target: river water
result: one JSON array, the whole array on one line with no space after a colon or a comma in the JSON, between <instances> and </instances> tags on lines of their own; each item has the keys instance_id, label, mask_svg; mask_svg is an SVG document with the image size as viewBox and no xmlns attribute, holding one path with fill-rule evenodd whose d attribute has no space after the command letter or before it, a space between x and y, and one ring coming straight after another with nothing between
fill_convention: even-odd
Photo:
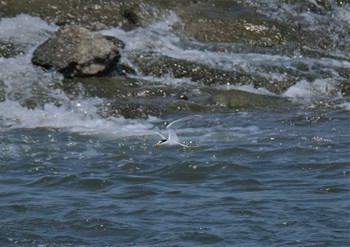
<instances>
[{"instance_id":1,"label":"river water","mask_svg":"<svg viewBox=\"0 0 350 247\"><path fill-rule=\"evenodd\" d=\"M286 109L263 107L204 111L201 118L188 123L177 130L180 140L194 143L193 147L153 147L159 138L154 132L155 128L163 129L171 121L194 113L171 111L161 116L131 119L116 116L100 117L97 106L105 103L105 99L96 97L80 97L72 99L54 85L62 80L62 76L52 71L44 71L31 65L30 60L33 50L59 27L35 17L21 15L11 18L3 18L0 22L0 37L10 39L25 52L15 57L0 59L0 81L5 98L0 105L0 246L253 246L350 246L350 127L349 102L335 88L332 79L315 79L312 83L302 79L283 93L282 97L289 97L297 106ZM230 54L202 49L206 44L193 44L194 50L180 46L181 38L169 32L166 25L179 18L172 12L167 18L146 29L142 28L128 32L116 28L102 31L107 34L119 36L126 44L126 51L150 49L167 55L193 61L195 56L208 56L207 64L222 67L241 65L243 60L251 64L283 62L290 65L290 58L274 54ZM152 80L164 81L164 87L192 84L188 78L178 79L169 74ZM326 67L350 65L346 59L334 58L340 53L336 50L333 57L321 59L318 63ZM29 108L22 103L37 99L52 98L60 101L59 106L50 100L39 107ZM245 84L238 89L269 95L274 94L263 88L257 89ZM317 59L297 57L307 64L315 64ZM135 76L144 80L151 78L140 73Z\"/></svg>"}]
</instances>

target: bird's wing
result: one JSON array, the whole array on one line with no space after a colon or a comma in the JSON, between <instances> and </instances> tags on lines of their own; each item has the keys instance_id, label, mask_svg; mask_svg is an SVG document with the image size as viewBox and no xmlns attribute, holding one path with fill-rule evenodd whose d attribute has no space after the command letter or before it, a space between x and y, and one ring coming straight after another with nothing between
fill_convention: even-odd
<instances>
[{"instance_id":1,"label":"bird's wing","mask_svg":"<svg viewBox=\"0 0 350 247\"><path fill-rule=\"evenodd\" d=\"M167 126L166 128L169 129L173 129L178 127L185 123L187 121L198 118L202 118L202 116L200 115L192 115L194 116L189 116L182 118L179 119L172 122L168 125Z\"/></svg>"},{"instance_id":2,"label":"bird's wing","mask_svg":"<svg viewBox=\"0 0 350 247\"><path fill-rule=\"evenodd\" d=\"M155 133L160 136L164 141L166 138L164 135L159 132L160 131L158 127L157 129L153 130L154 132Z\"/></svg>"}]
</instances>

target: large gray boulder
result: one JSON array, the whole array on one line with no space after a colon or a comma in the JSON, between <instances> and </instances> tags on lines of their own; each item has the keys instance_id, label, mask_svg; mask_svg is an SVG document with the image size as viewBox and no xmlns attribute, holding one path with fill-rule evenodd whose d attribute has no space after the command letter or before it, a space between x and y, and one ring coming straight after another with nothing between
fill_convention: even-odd
<instances>
[{"instance_id":1,"label":"large gray boulder","mask_svg":"<svg viewBox=\"0 0 350 247\"><path fill-rule=\"evenodd\" d=\"M59 29L56 33L42 44L33 52L32 63L49 69L54 68L65 76L68 77L76 77L97 76L105 74L116 68L116 66L120 58L118 47L118 41L115 37L104 36L100 34L95 34L84 28L76 26L68 26Z\"/></svg>"}]
</instances>

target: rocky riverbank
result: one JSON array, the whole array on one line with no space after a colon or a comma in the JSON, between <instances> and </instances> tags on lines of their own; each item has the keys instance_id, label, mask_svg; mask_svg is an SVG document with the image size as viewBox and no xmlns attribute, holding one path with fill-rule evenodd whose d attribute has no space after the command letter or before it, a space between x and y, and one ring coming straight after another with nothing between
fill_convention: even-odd
<instances>
[{"instance_id":1,"label":"rocky riverbank","mask_svg":"<svg viewBox=\"0 0 350 247\"><path fill-rule=\"evenodd\" d=\"M198 41L217 42L239 42L248 43L253 46L266 47L278 45L285 41L294 40L298 42L304 42L310 45L318 45L327 48L326 37L321 35L317 32L309 32L303 29L302 21L293 23L266 15L259 11L260 5L250 1L246 2L238 0L234 1L226 0L202 0L178 1L156 0L151 2L139 0L125 0L117 1L109 0L69 1L39 0L31 1L17 0L19 1L1 0L0 17L12 17L22 13L37 16L49 22L59 26L72 25L78 25L93 30L99 30L119 26L127 31L142 26L146 26L153 22L161 19L172 10L182 19L182 26L175 25L172 29L183 32ZM343 6L347 3L342 0L333 1L325 0L320 0L316 3L309 1L295 4L298 11L325 15L338 6ZM319 42L315 44L307 43L317 37ZM302 39L299 34L304 34Z\"/></svg>"},{"instance_id":2,"label":"rocky riverbank","mask_svg":"<svg viewBox=\"0 0 350 247\"><path fill-rule=\"evenodd\" d=\"M331 13L346 5L341 0L334 3L326 0L317 2L293 3L294 13L287 18L283 18L277 14L271 15L263 12L262 5L251 2L222 0L218 1L170 1L158 0L150 2L137 0L127 1L96 0L84 1L24 1L20 0L16 2L5 0L0 3L0 17L7 18L22 14L37 16L60 27L56 32L35 50L32 60L33 64L56 70L64 75L65 79L58 86L63 88L70 97L86 96L95 96L109 99L108 107L101 107L101 116L120 115L131 117L145 117L150 114L158 115L170 110L203 111L211 111L219 106L224 108L261 107L291 106L287 97L280 97L244 92L230 87L235 86L249 85L256 89L263 88L276 95L283 95L292 87L301 81L327 80L334 76L336 81L329 94L349 95L350 69L345 66L335 66L331 68L325 65L300 58L306 57L312 60L327 58L339 59L333 51L337 49L346 50L348 45L343 42L330 42L331 35L325 35L319 31L330 27L324 24ZM179 39L183 49L176 54L176 48L169 48L171 53L156 45L162 34L154 40L140 49L125 47L123 43L133 43L116 36L102 35L97 31L118 27L126 33L131 33L146 29L173 14L179 19L168 23L167 35L172 35ZM21 55L25 51L9 39L0 39L0 56L9 57ZM302 21L295 18L305 12L310 12L320 19L321 26L313 31L309 28L307 20ZM250 63L246 64L244 57L239 63L226 66L233 54L246 54L256 54L257 58L249 57ZM158 81L168 77L178 80L188 80L192 83L165 86ZM276 13L288 15L287 10L279 9ZM334 30L340 34L348 32L350 27L343 30ZM152 34L144 32L145 40ZM272 62L263 64L265 58ZM1 96L6 99L6 91Z\"/></svg>"}]
</instances>

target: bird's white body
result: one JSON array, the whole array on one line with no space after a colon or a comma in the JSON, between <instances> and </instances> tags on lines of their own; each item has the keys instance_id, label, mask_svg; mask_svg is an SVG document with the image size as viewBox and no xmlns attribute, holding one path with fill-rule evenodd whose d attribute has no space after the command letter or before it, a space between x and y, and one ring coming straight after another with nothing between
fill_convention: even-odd
<instances>
[{"instance_id":1,"label":"bird's white body","mask_svg":"<svg viewBox=\"0 0 350 247\"><path fill-rule=\"evenodd\" d=\"M193 115L195 116L190 116L179 119L172 122L168 125L167 126L166 128L168 132L168 137L166 138L165 136L158 132L156 132L159 136L163 139L155 144L156 147L165 146L170 146L179 145L185 147L191 147L182 143L181 143L175 131L175 128L180 126L184 124L187 121L198 118L202 118L201 117L200 115Z\"/></svg>"}]
</instances>

